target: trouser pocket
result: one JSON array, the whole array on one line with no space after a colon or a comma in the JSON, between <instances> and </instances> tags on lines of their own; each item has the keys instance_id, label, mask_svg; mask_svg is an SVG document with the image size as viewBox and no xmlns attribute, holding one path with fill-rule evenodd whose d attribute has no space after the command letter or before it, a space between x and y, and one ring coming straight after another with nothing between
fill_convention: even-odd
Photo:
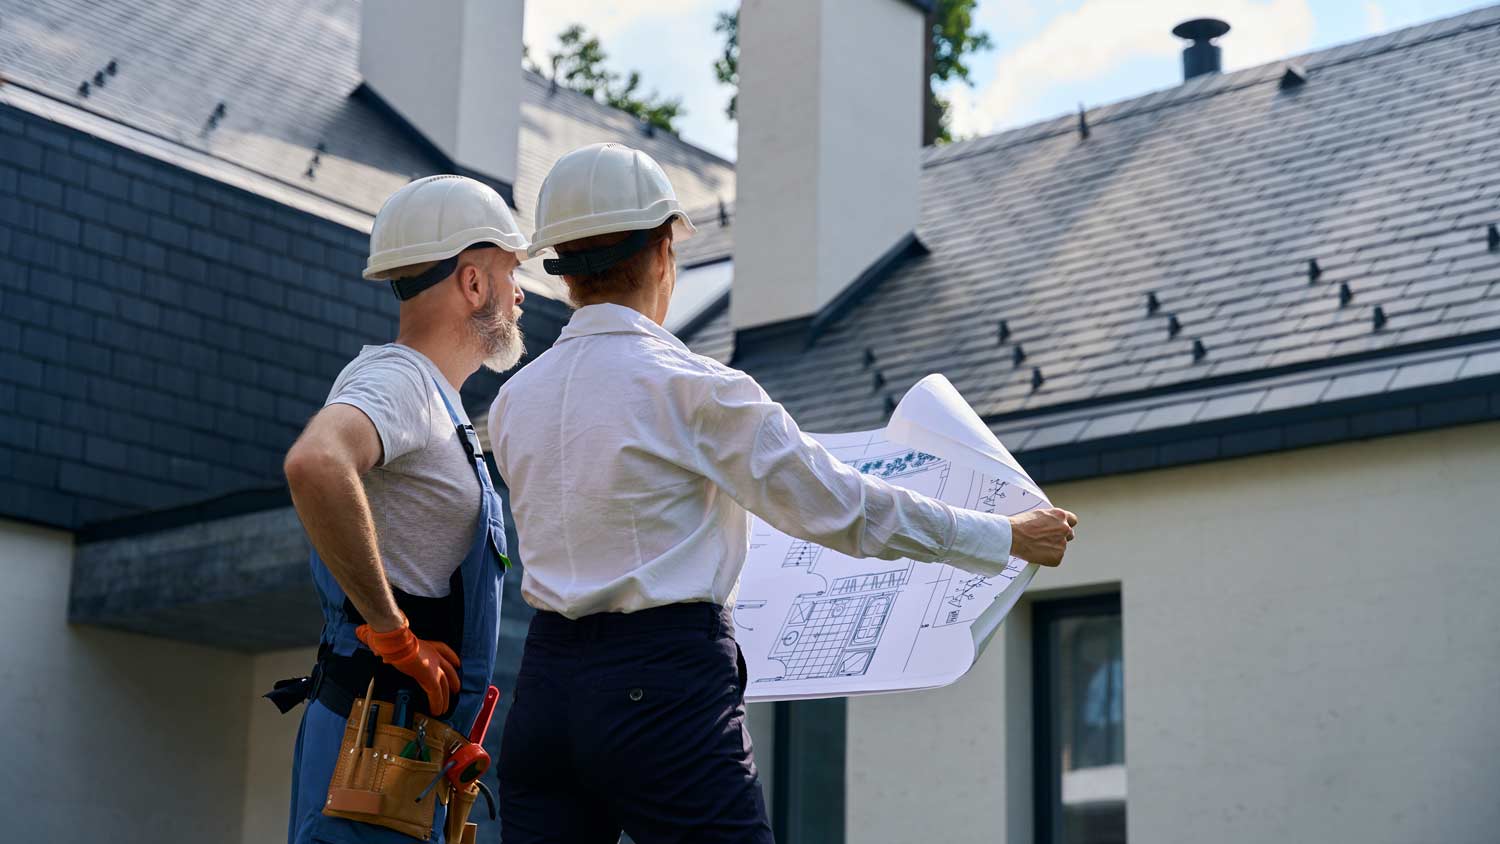
<instances>
[{"instance_id":1,"label":"trouser pocket","mask_svg":"<svg viewBox=\"0 0 1500 844\"><path fill-rule=\"evenodd\" d=\"M736 660L736 665L738 685L740 693L741 702L743 702L747 689L748 675L747 665L742 652L736 641L734 645Z\"/></svg>"}]
</instances>

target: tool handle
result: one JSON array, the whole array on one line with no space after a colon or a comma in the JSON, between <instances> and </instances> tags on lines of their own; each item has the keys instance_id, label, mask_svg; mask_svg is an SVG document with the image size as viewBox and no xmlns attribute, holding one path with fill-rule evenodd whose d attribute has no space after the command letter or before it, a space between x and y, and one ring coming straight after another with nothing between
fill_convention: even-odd
<instances>
[{"instance_id":1,"label":"tool handle","mask_svg":"<svg viewBox=\"0 0 1500 844\"><path fill-rule=\"evenodd\" d=\"M371 703L367 709L368 731L365 736L364 748L373 748L378 721L380 705L376 703Z\"/></svg>"},{"instance_id":2,"label":"tool handle","mask_svg":"<svg viewBox=\"0 0 1500 844\"><path fill-rule=\"evenodd\" d=\"M370 722L374 683L373 676L368 684L361 708L361 717L355 739L355 747L361 745L368 725L373 731L373 726ZM356 754L354 762L355 770L357 770L363 754Z\"/></svg>"},{"instance_id":3,"label":"tool handle","mask_svg":"<svg viewBox=\"0 0 1500 844\"><path fill-rule=\"evenodd\" d=\"M482 745L492 718L494 710L500 695L498 688L492 685L487 690L482 705L469 734L469 741L474 744Z\"/></svg>"},{"instance_id":4,"label":"tool handle","mask_svg":"<svg viewBox=\"0 0 1500 844\"><path fill-rule=\"evenodd\" d=\"M403 688L397 692L392 724L398 728L411 729L411 691Z\"/></svg>"}]
</instances>

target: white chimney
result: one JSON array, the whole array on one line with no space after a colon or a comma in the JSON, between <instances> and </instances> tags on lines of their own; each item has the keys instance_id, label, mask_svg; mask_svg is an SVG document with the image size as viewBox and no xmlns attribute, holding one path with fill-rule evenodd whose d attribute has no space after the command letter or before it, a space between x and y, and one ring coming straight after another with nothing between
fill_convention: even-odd
<instances>
[{"instance_id":1,"label":"white chimney","mask_svg":"<svg viewBox=\"0 0 1500 844\"><path fill-rule=\"evenodd\" d=\"M363 0L359 68L365 82L377 96L460 168L513 185L516 177L522 74L523 0Z\"/></svg>"},{"instance_id":2,"label":"white chimney","mask_svg":"<svg viewBox=\"0 0 1500 844\"><path fill-rule=\"evenodd\" d=\"M740 64L735 266L730 318L737 331L816 315L873 264L908 238L918 223L925 13L932 0L743 0L739 24Z\"/></svg>"}]
</instances>

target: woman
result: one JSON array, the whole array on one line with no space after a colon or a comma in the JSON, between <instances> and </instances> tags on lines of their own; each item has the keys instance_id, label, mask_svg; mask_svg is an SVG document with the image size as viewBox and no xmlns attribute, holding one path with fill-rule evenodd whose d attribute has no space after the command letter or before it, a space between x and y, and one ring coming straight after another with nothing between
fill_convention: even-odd
<instances>
[{"instance_id":1,"label":"woman","mask_svg":"<svg viewBox=\"0 0 1500 844\"><path fill-rule=\"evenodd\" d=\"M662 326L676 279L673 241L695 233L661 168L643 152L602 143L577 150L558 160L540 190L532 255L555 248L544 269L564 279L577 310L553 347L509 380L491 408L490 429L497 466L510 487L524 565L523 596L536 609L498 762L503 838L509 844L616 841L622 829L638 842L768 842L772 839L743 716L744 671L726 610L748 550L750 511L787 533L854 556L944 561L975 572L998 573L1012 553L1041 564L1057 565L1077 519L1062 510L1035 511L1012 519L966 511L859 474L800 433L793 419L747 375L692 353Z\"/></svg>"}]
</instances>

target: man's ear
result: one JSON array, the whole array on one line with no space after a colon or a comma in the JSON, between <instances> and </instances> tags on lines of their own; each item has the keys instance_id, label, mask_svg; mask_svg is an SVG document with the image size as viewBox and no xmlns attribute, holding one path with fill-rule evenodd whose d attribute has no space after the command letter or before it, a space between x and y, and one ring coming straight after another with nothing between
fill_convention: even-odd
<instances>
[{"instance_id":1,"label":"man's ear","mask_svg":"<svg viewBox=\"0 0 1500 844\"><path fill-rule=\"evenodd\" d=\"M476 263L466 263L461 264L456 274L458 283L465 299L472 308L479 308L485 301L483 286L483 274Z\"/></svg>"},{"instance_id":2,"label":"man's ear","mask_svg":"<svg viewBox=\"0 0 1500 844\"><path fill-rule=\"evenodd\" d=\"M663 280L672 272L672 265L675 259L672 246L672 241L671 237L664 237L655 244L658 255L659 264L661 268Z\"/></svg>"}]
</instances>

